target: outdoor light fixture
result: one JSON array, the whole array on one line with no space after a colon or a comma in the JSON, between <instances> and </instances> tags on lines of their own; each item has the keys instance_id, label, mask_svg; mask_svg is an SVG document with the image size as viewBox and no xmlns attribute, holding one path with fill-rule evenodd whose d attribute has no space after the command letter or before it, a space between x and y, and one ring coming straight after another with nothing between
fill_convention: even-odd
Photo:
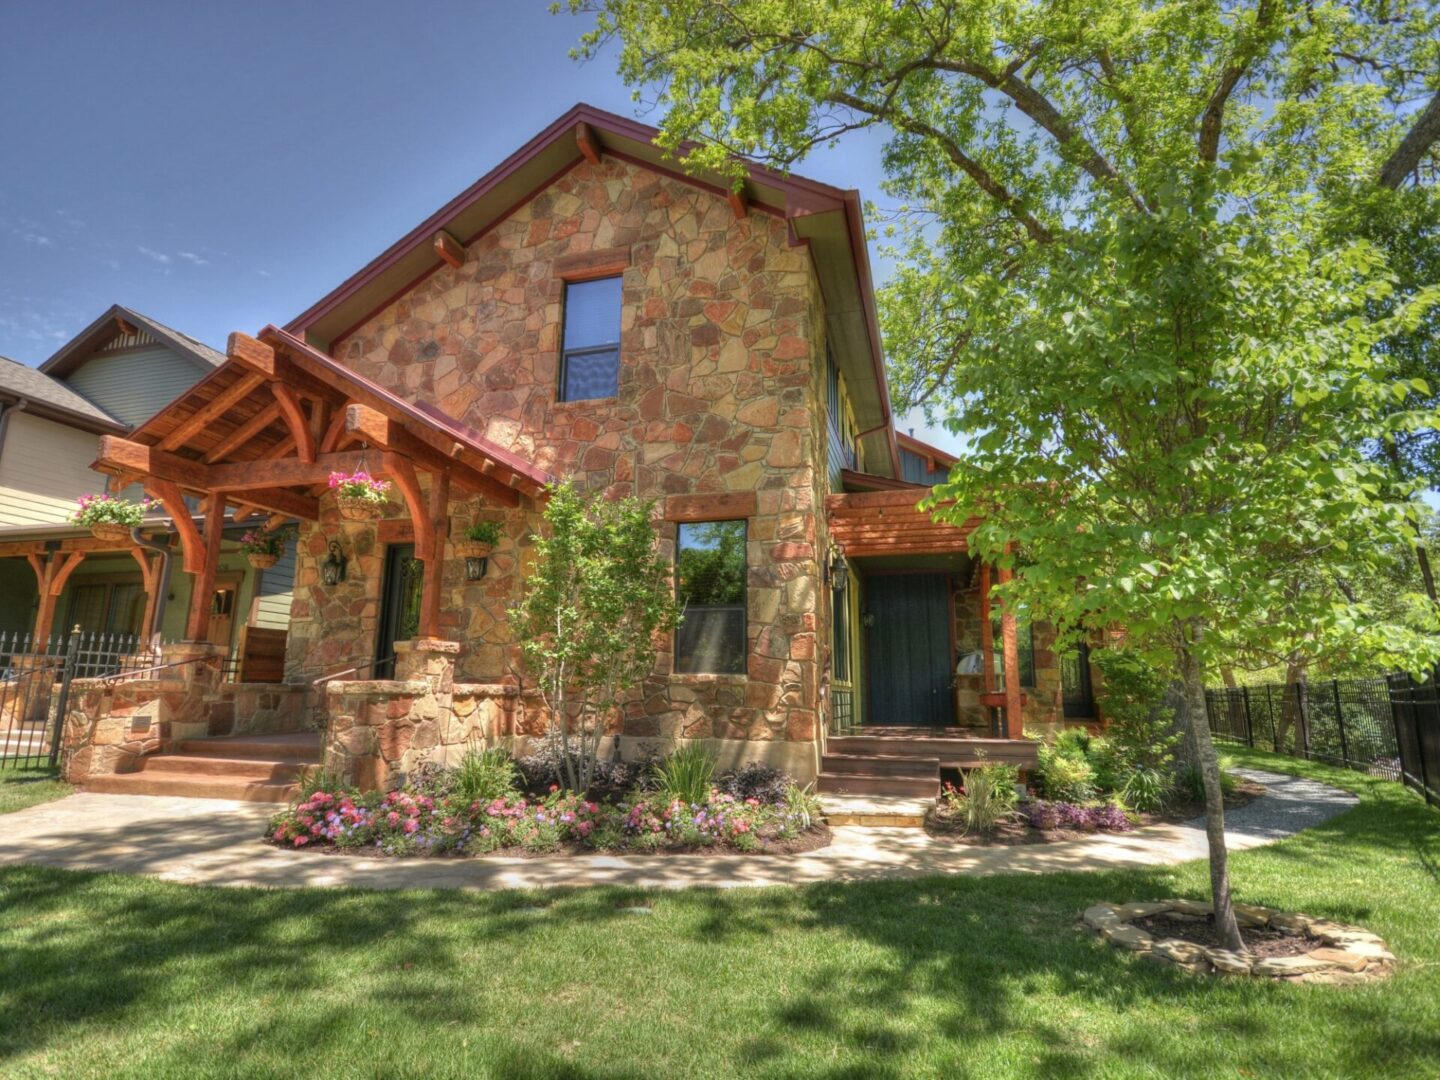
<instances>
[{"instance_id":1,"label":"outdoor light fixture","mask_svg":"<svg viewBox=\"0 0 1440 1080\"><path fill-rule=\"evenodd\" d=\"M342 550L338 541L332 540L328 546L328 557L322 564L320 568L322 583L328 587L333 587L346 580L346 569L348 561Z\"/></svg>"},{"instance_id":2,"label":"outdoor light fixture","mask_svg":"<svg viewBox=\"0 0 1440 1080\"><path fill-rule=\"evenodd\" d=\"M837 548L833 552L829 563L826 568L826 578L832 589L838 591L844 591L848 588L849 578L849 568L841 550Z\"/></svg>"},{"instance_id":3,"label":"outdoor light fixture","mask_svg":"<svg viewBox=\"0 0 1440 1080\"><path fill-rule=\"evenodd\" d=\"M485 576L488 566L488 557L465 556L465 567L466 581L478 581Z\"/></svg>"}]
</instances>

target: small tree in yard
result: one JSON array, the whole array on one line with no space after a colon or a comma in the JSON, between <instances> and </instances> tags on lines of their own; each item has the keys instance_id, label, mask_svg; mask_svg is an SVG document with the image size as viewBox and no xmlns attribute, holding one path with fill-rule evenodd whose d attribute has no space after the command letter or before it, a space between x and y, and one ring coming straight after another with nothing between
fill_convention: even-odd
<instances>
[{"instance_id":1,"label":"small tree in yard","mask_svg":"<svg viewBox=\"0 0 1440 1080\"><path fill-rule=\"evenodd\" d=\"M567 482L552 488L544 514L547 529L536 540L536 559L527 576L523 598L510 612L525 672L534 679L551 719L547 737L559 742L566 786L582 793L590 787L608 720L621 708L624 695L650 674L656 661L656 636L672 632L679 618L668 563L659 554L649 506L634 499L608 500L601 494L586 500Z\"/></svg>"},{"instance_id":2,"label":"small tree in yard","mask_svg":"<svg viewBox=\"0 0 1440 1080\"><path fill-rule=\"evenodd\" d=\"M936 514L953 521L983 515L970 546L981 559L1022 568L1005 599L1073 628L1123 624L1134 647L1166 662L1185 692L1187 719L1204 775L1216 926L1229 947L1243 948L1230 899L1218 765L1205 720L1205 678L1274 636L1318 653L1341 641L1416 669L1435 655L1434 611L1421 626L1396 624L1345 585L1378 572L1415 534L1415 485L1396 475L1380 448L1435 424L1432 389L1395 355L1395 342L1414 338L1435 296L1426 282L1391 274L1372 234L1355 226L1355 207L1382 193L1435 176L1440 104L1433 77L1437 8L1424 2L1196 4L1118 0L1064 4L962 0L571 0L568 7L597 16L579 51L591 56L617 38L622 76L654 92L663 111L662 140L690 165L740 175L739 154L784 168L858 128L882 129L898 267L880 299L896 409L923 408L972 440L938 497Z\"/></svg>"}]
</instances>

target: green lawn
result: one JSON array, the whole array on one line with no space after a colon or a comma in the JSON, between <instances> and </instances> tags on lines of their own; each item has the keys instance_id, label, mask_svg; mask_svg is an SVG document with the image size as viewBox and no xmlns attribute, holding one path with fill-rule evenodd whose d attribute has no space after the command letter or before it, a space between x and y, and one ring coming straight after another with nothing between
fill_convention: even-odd
<instances>
[{"instance_id":1,"label":"green lawn","mask_svg":"<svg viewBox=\"0 0 1440 1080\"><path fill-rule=\"evenodd\" d=\"M47 768L14 768L6 766L0 769L0 814L8 813L41 803L64 797L74 790L72 786L58 779L58 770Z\"/></svg>"},{"instance_id":2,"label":"green lawn","mask_svg":"<svg viewBox=\"0 0 1440 1080\"><path fill-rule=\"evenodd\" d=\"M0 871L0 1075L137 1076L803 1077L1435 1076L1440 1068L1440 817L1395 785L1244 751L1236 761L1304 771L1355 789L1365 800L1358 809L1295 839L1233 859L1240 898L1364 924L1387 937L1406 966L1389 982L1356 989L1197 979L1123 954L1074 929L1079 911L1095 901L1205 894L1202 864L1135 872L908 881L753 891L657 893L604 889L550 895L227 890L28 868Z\"/></svg>"}]
</instances>

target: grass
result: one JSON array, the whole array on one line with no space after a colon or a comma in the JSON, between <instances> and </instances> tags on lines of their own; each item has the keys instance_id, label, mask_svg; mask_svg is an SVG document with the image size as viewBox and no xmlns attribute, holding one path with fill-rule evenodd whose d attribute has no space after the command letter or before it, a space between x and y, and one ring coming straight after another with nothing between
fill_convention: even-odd
<instances>
[{"instance_id":1,"label":"grass","mask_svg":"<svg viewBox=\"0 0 1440 1080\"><path fill-rule=\"evenodd\" d=\"M913 880L780 889L659 893L607 888L551 893L384 893L218 889L24 867L0 871L0 1075L80 1077L263 1076L682 1077L745 1075L772 1077L1175 1077L1434 1076L1440 1065L1440 816L1394 784L1242 750L1236 762L1308 774L1359 792L1360 807L1294 839L1233 857L1238 898L1364 924L1385 936L1406 963L1390 981L1356 989L1197 979L1126 955L1075 929L1077 913L1094 901L1206 895L1204 864L1136 871Z\"/></svg>"},{"instance_id":2,"label":"grass","mask_svg":"<svg viewBox=\"0 0 1440 1080\"><path fill-rule=\"evenodd\" d=\"M24 809L30 806L64 797L74 791L73 787L58 778L58 770L47 767L17 768L6 765L0 768L0 815Z\"/></svg>"}]
</instances>

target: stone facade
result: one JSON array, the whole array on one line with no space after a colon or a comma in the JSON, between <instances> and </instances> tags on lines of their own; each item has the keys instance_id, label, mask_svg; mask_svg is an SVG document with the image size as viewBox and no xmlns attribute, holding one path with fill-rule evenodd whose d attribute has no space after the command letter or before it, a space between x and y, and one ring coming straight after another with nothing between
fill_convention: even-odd
<instances>
[{"instance_id":1,"label":"stone facade","mask_svg":"<svg viewBox=\"0 0 1440 1080\"><path fill-rule=\"evenodd\" d=\"M1037 621L1032 627L1034 652L1035 686L1023 688L1027 699L1023 711L1025 730L1046 732L1063 727L1062 685L1059 657L1054 648L1056 635L1053 626ZM955 639L957 655L962 656L981 647L981 605L978 581L971 583L958 575L954 580ZM957 722L964 727L989 727L987 711L980 703L979 696L983 688L983 677L957 675ZM995 653L999 658L1001 646L997 631L994 644Z\"/></svg>"},{"instance_id":2,"label":"stone facade","mask_svg":"<svg viewBox=\"0 0 1440 1080\"><path fill-rule=\"evenodd\" d=\"M666 496L755 492L755 512L747 518L749 667L746 675L673 675L668 653L624 716L622 736L637 740L701 739L748 744L759 757L771 743L814 743L820 727L818 702L824 645L816 636L822 608L824 404L824 305L805 248L790 244L784 221L761 211L737 219L723 198L663 174L608 157L596 165L582 162L470 244L462 267L442 267L340 341L333 354L361 373L411 399L430 401L507 449L586 490L658 500L662 514ZM394 526L341 526L327 497L321 522L302 536L289 651L292 677L365 662L374 654L379 615L384 538ZM442 625L445 636L465 644L456 678L493 685L516 674L504 609L517 598L540 512L530 499L510 510L478 498L450 503L450 536L480 517L504 523L506 534L481 582L465 581L463 562L447 547ZM620 379L614 399L556 402L564 286L570 266L623 263ZM350 560L346 582L335 589L318 585L327 543L339 535ZM661 520L662 539L672 551L677 525ZM352 717L343 690L330 695Z\"/></svg>"}]
</instances>

